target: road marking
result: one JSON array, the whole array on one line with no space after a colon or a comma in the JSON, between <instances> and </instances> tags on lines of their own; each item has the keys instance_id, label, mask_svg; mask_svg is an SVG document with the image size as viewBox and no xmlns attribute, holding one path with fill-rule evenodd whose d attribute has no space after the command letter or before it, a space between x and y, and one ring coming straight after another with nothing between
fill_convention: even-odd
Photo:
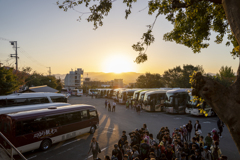
<instances>
[{"instance_id":1,"label":"road marking","mask_svg":"<svg viewBox=\"0 0 240 160\"><path fill-rule=\"evenodd\" d=\"M208 121L204 122L202 123L212 123Z\"/></svg>"},{"instance_id":2,"label":"road marking","mask_svg":"<svg viewBox=\"0 0 240 160\"><path fill-rule=\"evenodd\" d=\"M78 141L82 139L77 139L75 140L74 140L70 142L66 143L60 146L62 147L72 143Z\"/></svg>"},{"instance_id":3,"label":"road marking","mask_svg":"<svg viewBox=\"0 0 240 160\"><path fill-rule=\"evenodd\" d=\"M103 151L107 149L109 147L106 147L101 150L102 151ZM89 155L87 159L91 158L93 155L90 155L90 157Z\"/></svg>"},{"instance_id":4,"label":"road marking","mask_svg":"<svg viewBox=\"0 0 240 160\"><path fill-rule=\"evenodd\" d=\"M32 159L37 157L37 155L36 155L34 156L33 156L27 159Z\"/></svg>"},{"instance_id":5,"label":"road marking","mask_svg":"<svg viewBox=\"0 0 240 160\"><path fill-rule=\"evenodd\" d=\"M173 118L176 119L183 119L181 118Z\"/></svg>"}]
</instances>

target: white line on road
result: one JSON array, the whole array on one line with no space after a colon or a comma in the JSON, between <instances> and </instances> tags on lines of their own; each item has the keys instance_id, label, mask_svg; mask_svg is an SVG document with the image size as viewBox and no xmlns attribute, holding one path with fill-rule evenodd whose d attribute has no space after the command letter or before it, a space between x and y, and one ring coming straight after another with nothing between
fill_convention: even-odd
<instances>
[{"instance_id":1,"label":"white line on road","mask_svg":"<svg viewBox=\"0 0 240 160\"><path fill-rule=\"evenodd\" d=\"M76 140L66 143L60 146L62 147L72 143L78 141L82 139L76 139Z\"/></svg>"},{"instance_id":2,"label":"white line on road","mask_svg":"<svg viewBox=\"0 0 240 160\"><path fill-rule=\"evenodd\" d=\"M202 123L212 123L208 121L204 122Z\"/></svg>"},{"instance_id":3,"label":"white line on road","mask_svg":"<svg viewBox=\"0 0 240 160\"><path fill-rule=\"evenodd\" d=\"M28 159L32 159L38 156L37 155L33 156L27 159L30 160Z\"/></svg>"},{"instance_id":4,"label":"white line on road","mask_svg":"<svg viewBox=\"0 0 240 160\"><path fill-rule=\"evenodd\" d=\"M101 150L102 151L103 151L107 149L109 147L106 147ZM88 158L88 159L92 157L94 155L90 155Z\"/></svg>"}]
</instances>

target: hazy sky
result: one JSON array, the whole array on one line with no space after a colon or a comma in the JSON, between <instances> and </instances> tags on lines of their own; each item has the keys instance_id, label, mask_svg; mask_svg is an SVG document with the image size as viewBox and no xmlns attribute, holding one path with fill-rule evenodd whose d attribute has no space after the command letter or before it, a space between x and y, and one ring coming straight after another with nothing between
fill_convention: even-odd
<instances>
[{"instance_id":1,"label":"hazy sky","mask_svg":"<svg viewBox=\"0 0 240 160\"><path fill-rule=\"evenodd\" d=\"M133 62L138 53L133 50L131 45L139 41L142 35L147 29L146 25L152 24L154 20L154 16L147 16L147 9L140 12L138 12L147 6L147 0L141 0L133 5L132 13L126 21L124 17L125 13L126 5L122 4L122 0L119 0L113 3L113 8L108 16L103 20L103 27L99 27L97 30L93 30L93 24L86 21L88 14L83 15L81 23L77 21L80 14L72 10L65 12L59 9L55 4L57 0L0 0L0 36L13 41L18 41L19 49L19 67L30 66L35 70L42 73L47 73L47 67L51 67L52 74L67 74L71 69L79 68L83 68L85 72L120 72L131 71L144 73L145 72L158 73L162 74L166 70L176 66L185 64L202 65L206 72L216 73L222 65L232 66L235 73L239 63L238 59L233 59L229 53L232 47L226 47L225 42L219 45L213 42L216 34L212 33L210 47L195 55L192 50L182 45L179 45L174 42L167 42L163 41L163 34L172 30L172 25L162 15L157 21L153 32L155 36L155 42L149 48L147 52L148 56L148 61L139 65ZM0 40L0 61L5 64L14 64L14 59L10 59L9 55L15 53L8 41ZM88 12L87 8L83 7L77 7L76 10L83 12Z\"/></svg>"}]
</instances>

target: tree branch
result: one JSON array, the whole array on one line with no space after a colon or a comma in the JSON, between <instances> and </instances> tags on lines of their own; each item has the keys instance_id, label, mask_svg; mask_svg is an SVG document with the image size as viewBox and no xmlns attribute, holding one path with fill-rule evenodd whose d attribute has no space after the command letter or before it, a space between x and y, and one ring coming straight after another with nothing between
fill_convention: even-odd
<instances>
[{"instance_id":1,"label":"tree branch","mask_svg":"<svg viewBox=\"0 0 240 160\"><path fill-rule=\"evenodd\" d=\"M180 0L172 0L172 7L175 8L186 8L190 6L192 4L188 5L186 4L188 3L180 3ZM222 0L196 0L199 1L205 1L212 2L216 4L222 4ZM195 0L190 1L193 3L197 1Z\"/></svg>"}]
</instances>

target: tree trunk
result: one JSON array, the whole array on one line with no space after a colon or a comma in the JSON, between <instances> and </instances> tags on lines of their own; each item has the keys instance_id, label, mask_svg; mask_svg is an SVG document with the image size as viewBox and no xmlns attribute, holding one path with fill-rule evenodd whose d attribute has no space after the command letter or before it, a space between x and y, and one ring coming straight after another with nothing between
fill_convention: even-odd
<instances>
[{"instance_id":1,"label":"tree trunk","mask_svg":"<svg viewBox=\"0 0 240 160\"><path fill-rule=\"evenodd\" d=\"M193 84L193 95L196 95L201 97L212 107L214 111L218 116L226 125L228 128L237 147L240 154L240 120L239 116L240 110L240 90L239 85L234 84L228 88L222 85L216 81L208 77L204 77L199 71L194 77L195 81Z\"/></svg>"},{"instance_id":2,"label":"tree trunk","mask_svg":"<svg viewBox=\"0 0 240 160\"><path fill-rule=\"evenodd\" d=\"M239 18L240 14L240 0L222 0L222 4L224 8L225 12L227 18L233 33L236 38L238 42L239 45L240 43L240 16Z\"/></svg>"}]
</instances>

